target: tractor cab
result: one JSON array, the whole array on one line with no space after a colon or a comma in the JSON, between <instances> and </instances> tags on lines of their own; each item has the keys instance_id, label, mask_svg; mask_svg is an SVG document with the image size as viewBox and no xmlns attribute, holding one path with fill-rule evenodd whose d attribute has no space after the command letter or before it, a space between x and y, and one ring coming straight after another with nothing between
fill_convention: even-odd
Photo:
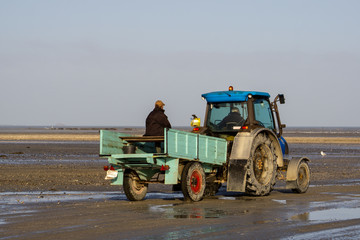
<instances>
[{"instance_id":1,"label":"tractor cab","mask_svg":"<svg viewBox=\"0 0 360 240\"><path fill-rule=\"evenodd\" d=\"M240 131L251 131L257 128L266 128L272 131L280 138L282 134L282 129L286 126L281 124L277 106L277 100L281 103L285 102L283 95L279 95L275 98L274 102L270 102L270 97L269 93L253 91L234 91L231 85L227 91L219 91L202 94L202 98L207 101L207 106L204 125L204 128L196 128L195 131L209 135L229 138L225 136L235 136Z\"/></svg>"}]
</instances>

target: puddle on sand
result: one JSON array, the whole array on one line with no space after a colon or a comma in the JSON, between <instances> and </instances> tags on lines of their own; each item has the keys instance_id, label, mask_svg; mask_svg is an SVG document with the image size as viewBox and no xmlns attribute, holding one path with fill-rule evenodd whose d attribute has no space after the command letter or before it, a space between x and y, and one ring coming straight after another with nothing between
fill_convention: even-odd
<instances>
[{"instance_id":1,"label":"puddle on sand","mask_svg":"<svg viewBox=\"0 0 360 240\"><path fill-rule=\"evenodd\" d=\"M149 207L149 211L153 213L161 213L164 217L165 218L171 219L180 218L188 218L186 219L195 218L220 218L226 215L227 214L223 211L218 209L214 209L198 207L194 206L177 208L178 205L180 205L185 206L181 204L167 204L165 205L150 205Z\"/></svg>"},{"instance_id":2,"label":"puddle on sand","mask_svg":"<svg viewBox=\"0 0 360 240\"><path fill-rule=\"evenodd\" d=\"M337 208L335 209L319 210L300 214L292 216L290 220L297 221L305 221L326 222L341 221L357 219L360 219L360 208Z\"/></svg>"},{"instance_id":3,"label":"puddle on sand","mask_svg":"<svg viewBox=\"0 0 360 240\"><path fill-rule=\"evenodd\" d=\"M47 191L49 192L0 192L0 225L7 224L13 218L21 216L30 216L37 211L32 209L31 210L32 206L27 204L49 203L53 202L58 203L70 201L77 201L93 199L108 199L114 196L118 196L120 194L117 192L83 192L79 191L57 192ZM124 200L127 198L123 195Z\"/></svg>"},{"instance_id":4,"label":"puddle on sand","mask_svg":"<svg viewBox=\"0 0 360 240\"><path fill-rule=\"evenodd\" d=\"M343 180L336 180L336 183L332 183L328 184L327 183L312 185L310 185L310 187L314 187L329 186L356 186L360 185L360 180L358 179L345 179Z\"/></svg>"},{"instance_id":5,"label":"puddle on sand","mask_svg":"<svg viewBox=\"0 0 360 240\"><path fill-rule=\"evenodd\" d=\"M326 222L343 221L356 219L360 219L360 194L354 194L352 193L348 194L329 192L324 192L320 194L331 195L335 197L332 201L321 201L311 202L309 206L310 210L304 213L292 216L291 219L294 220L306 221L317 222Z\"/></svg>"},{"instance_id":6,"label":"puddle on sand","mask_svg":"<svg viewBox=\"0 0 360 240\"><path fill-rule=\"evenodd\" d=\"M51 192L53 191L40 192L36 191L34 192L4 192L0 193L0 204L3 205L18 204L39 203L48 202L71 201L75 201L91 199L107 199L114 195L120 195L116 192L92 192L70 191L57 191Z\"/></svg>"},{"instance_id":7,"label":"puddle on sand","mask_svg":"<svg viewBox=\"0 0 360 240\"><path fill-rule=\"evenodd\" d=\"M3 206L5 205L0 205L0 225L3 225L8 224L11 219L17 217L21 216L22 217L26 216L30 216L37 211L33 210L29 210L27 207L15 205Z\"/></svg>"},{"instance_id":8,"label":"puddle on sand","mask_svg":"<svg viewBox=\"0 0 360 240\"><path fill-rule=\"evenodd\" d=\"M360 226L351 226L347 227L341 228L336 228L325 230L320 231L301 234L297 234L297 235L285 238L282 238L282 240L298 240L319 239L359 239L360 235Z\"/></svg>"},{"instance_id":9,"label":"puddle on sand","mask_svg":"<svg viewBox=\"0 0 360 240\"><path fill-rule=\"evenodd\" d=\"M94 192L72 191L46 191L42 192L38 191L32 192L0 192L0 225L8 224L9 219L18 216L23 216L30 215L37 211L29 209L33 208L28 204L52 203L73 202L79 201L96 200L102 200L102 199L119 201L120 200L124 201L128 201L124 193L118 191L114 192ZM149 193L146 197L146 199L174 199L181 198L184 196L179 193ZM162 209L161 205L158 209ZM180 216L178 213L176 216Z\"/></svg>"},{"instance_id":10,"label":"puddle on sand","mask_svg":"<svg viewBox=\"0 0 360 240\"><path fill-rule=\"evenodd\" d=\"M336 208L338 209L333 209L314 211L309 213L309 217L308 220L311 221L340 221L356 219L360 219L360 208Z\"/></svg>"},{"instance_id":11,"label":"puddle on sand","mask_svg":"<svg viewBox=\"0 0 360 240\"><path fill-rule=\"evenodd\" d=\"M168 231L157 233L155 232L151 235L146 238L149 239L169 239L173 240L192 239L203 239L205 234L205 236L211 236L213 232L214 233L222 232L222 231L226 230L225 227L213 226L209 225L211 226L205 226L201 227L197 226L193 227L189 226L185 228L180 226L175 229L177 230L172 231ZM215 237L216 238L208 237L204 237L207 239L220 239ZM140 238L133 238L136 239L146 239L142 237L138 237Z\"/></svg>"},{"instance_id":12,"label":"puddle on sand","mask_svg":"<svg viewBox=\"0 0 360 240\"><path fill-rule=\"evenodd\" d=\"M287 203L287 201L286 200L282 200L272 199L272 201L282 204L286 205Z\"/></svg>"}]
</instances>

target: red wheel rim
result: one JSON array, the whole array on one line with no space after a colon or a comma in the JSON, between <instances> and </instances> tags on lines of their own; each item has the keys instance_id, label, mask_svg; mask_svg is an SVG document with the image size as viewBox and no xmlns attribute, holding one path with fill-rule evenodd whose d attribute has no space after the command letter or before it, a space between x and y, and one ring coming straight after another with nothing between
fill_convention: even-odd
<instances>
[{"instance_id":1,"label":"red wheel rim","mask_svg":"<svg viewBox=\"0 0 360 240\"><path fill-rule=\"evenodd\" d=\"M190 179L190 185L192 192L196 194L200 192L201 187L202 183L202 179L201 174L197 171L193 171Z\"/></svg>"}]
</instances>

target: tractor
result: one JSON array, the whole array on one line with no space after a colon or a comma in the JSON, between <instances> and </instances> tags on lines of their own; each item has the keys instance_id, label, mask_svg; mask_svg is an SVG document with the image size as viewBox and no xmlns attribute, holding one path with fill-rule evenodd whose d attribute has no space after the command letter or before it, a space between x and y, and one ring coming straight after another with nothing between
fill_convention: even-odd
<instances>
[{"instance_id":1,"label":"tractor","mask_svg":"<svg viewBox=\"0 0 360 240\"><path fill-rule=\"evenodd\" d=\"M127 198L132 201L144 200L147 192L148 184L157 183L172 185L174 190L181 190L184 196L184 200L195 201L201 201L203 197L215 195L223 184L226 184L226 190L230 192L241 192L255 196L262 196L267 195L272 191L277 180L286 180L286 188L298 193L305 193L309 187L310 177L309 159L305 157L288 159L289 147L282 135L285 125L281 123L278 107L278 103L285 104L285 96L279 93L271 103L269 94L265 92L251 91L235 91L231 85L227 91L219 91L201 94L207 104L204 125L201 126L200 119L194 114L191 122L192 132L173 129L164 129L164 136L135 136L113 131L100 130L100 156L108 158L109 166L103 167L107 172L106 179L111 180L112 185L122 185ZM161 145L161 152L155 151L155 144Z\"/></svg>"},{"instance_id":2,"label":"tractor","mask_svg":"<svg viewBox=\"0 0 360 240\"><path fill-rule=\"evenodd\" d=\"M309 186L310 178L310 169L308 165L309 159L305 157L289 159L285 158L289 152L288 144L282 135L286 125L281 123L280 116L278 109L278 103L285 104L285 98L283 94L277 95L272 103L270 100L270 95L264 92L250 91L234 91L231 85L227 91L221 91L202 94L202 97L207 103L204 126L200 128L200 120L194 113L191 125L194 127L192 132L220 138L226 139L227 143L227 161L222 169L213 174L210 174L215 181L208 181L205 194L211 195L215 193L219 185L217 183L226 178L227 186L227 191L233 191L244 192L250 195L261 196L269 194L273 189L277 179L281 179L286 180L287 188L291 189L295 192L302 193L306 192Z\"/></svg>"}]
</instances>

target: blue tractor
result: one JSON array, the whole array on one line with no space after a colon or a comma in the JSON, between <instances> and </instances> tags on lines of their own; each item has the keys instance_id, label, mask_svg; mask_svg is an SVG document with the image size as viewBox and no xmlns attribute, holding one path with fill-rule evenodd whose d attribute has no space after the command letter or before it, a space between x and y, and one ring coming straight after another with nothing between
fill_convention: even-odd
<instances>
[{"instance_id":1,"label":"blue tractor","mask_svg":"<svg viewBox=\"0 0 360 240\"><path fill-rule=\"evenodd\" d=\"M250 91L234 91L231 85L228 91L219 91L202 94L202 98L207 101L207 108L205 117L204 126L200 128L199 119L194 115L192 122L193 132L210 136L226 139L228 145L227 162L222 168L207 176L205 195L212 195L216 192L220 185L218 183L226 179L227 187L227 191L231 191L244 192L250 195L261 196L269 194L273 189L277 179L286 180L286 187L298 193L302 193L306 192L309 186L310 178L310 169L308 165L309 160L307 157L287 159L289 150L288 145L282 135L284 126L281 122L277 103L283 104L285 101L284 95L280 94L271 103L269 94L264 92Z\"/></svg>"}]
</instances>

